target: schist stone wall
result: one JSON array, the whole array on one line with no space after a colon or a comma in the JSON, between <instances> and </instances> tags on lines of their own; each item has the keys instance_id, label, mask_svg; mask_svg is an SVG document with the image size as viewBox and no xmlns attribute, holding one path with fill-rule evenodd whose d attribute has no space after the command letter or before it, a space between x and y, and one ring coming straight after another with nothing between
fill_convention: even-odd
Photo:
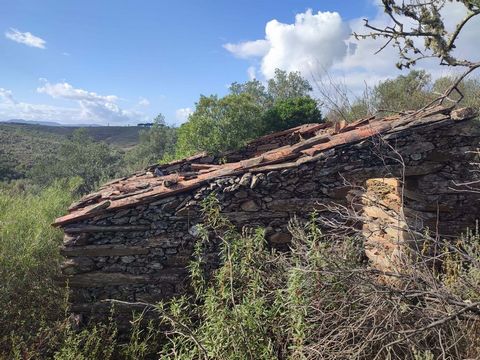
<instances>
[{"instance_id":1,"label":"schist stone wall","mask_svg":"<svg viewBox=\"0 0 480 360\"><path fill-rule=\"evenodd\" d=\"M392 132L335 146L314 156L253 168L245 172L218 177L191 189L168 196L114 210L106 210L92 216L62 224L65 235L62 253L66 258L62 268L72 292L73 311L81 313L105 311L105 300L112 299L134 302L153 302L186 292L188 288L188 276L186 266L190 260L197 237L197 224L201 223L200 202L213 191L220 201L223 214L240 227L244 226L265 228L269 243L274 247L286 250L291 237L287 229L287 223L292 216L306 219L314 208L322 212L322 216L336 216L327 210L329 205L360 206L364 221L362 230L366 243L366 253L375 267L391 269L391 259L396 250L395 241L403 237L402 227L409 226L419 230L427 227L438 232L443 236L454 236L474 225L480 216L479 195L464 191L460 183L473 180L472 165L480 138L480 127L476 119L463 119L459 122L449 118L443 121L409 125ZM246 159L273 148L308 141L319 127L300 136L287 133L281 136L266 138L241 152L229 154L230 158ZM214 158L200 156L188 161L176 162L156 169L166 175L180 171L187 173L203 162L216 163ZM215 246L211 250L211 268L218 267ZM399 212L405 213L406 217L400 227L396 217Z\"/></svg>"}]
</instances>

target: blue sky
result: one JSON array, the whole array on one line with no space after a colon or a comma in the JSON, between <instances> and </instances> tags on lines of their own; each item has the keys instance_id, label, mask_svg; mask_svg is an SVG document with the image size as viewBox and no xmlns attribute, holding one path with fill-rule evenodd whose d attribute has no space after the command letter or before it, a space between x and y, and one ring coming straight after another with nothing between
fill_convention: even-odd
<instances>
[{"instance_id":1,"label":"blue sky","mask_svg":"<svg viewBox=\"0 0 480 360\"><path fill-rule=\"evenodd\" d=\"M19 117L34 120L54 120L66 123L132 124L151 119L161 111L170 123L180 123L192 109L200 94L225 94L228 84L235 81L244 82L252 75L264 81L276 66L301 71L307 78L311 70L302 61L306 58L317 58L320 65L313 65L314 70L322 67L347 76L352 86L360 86L365 78L370 80L383 79L393 68L393 63L385 61L385 55L371 64L363 64L361 57L375 48L371 45L351 46L350 32L361 24L360 18L378 18L379 10L374 0L342 1L325 0L309 1L300 0L176 1L147 0L143 1L84 0L80 1L50 0L0 0L0 120Z\"/></svg>"}]
</instances>

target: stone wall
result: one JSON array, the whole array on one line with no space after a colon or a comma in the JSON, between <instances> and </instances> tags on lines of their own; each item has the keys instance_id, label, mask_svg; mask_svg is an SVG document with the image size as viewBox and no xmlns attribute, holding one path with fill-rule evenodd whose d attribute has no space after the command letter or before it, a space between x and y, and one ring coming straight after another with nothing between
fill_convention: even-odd
<instances>
[{"instance_id":1,"label":"stone wall","mask_svg":"<svg viewBox=\"0 0 480 360\"><path fill-rule=\"evenodd\" d=\"M322 215L334 217L335 213L329 213L326 206L336 204L350 206L352 192L371 187L370 178L392 178L391 197L403 203L411 212L409 219L415 227L435 229L445 236L453 236L473 225L480 214L477 204L480 195L462 192L454 184L472 179L471 162L479 143L480 132L475 119L458 123L451 122L408 128L381 137L375 136L361 141L338 146L307 160L263 166L243 174L224 176L201 186L172 196L118 210L105 212L90 218L65 225L65 240L62 252L66 259L63 269L72 291L73 310L82 313L105 311L104 300L113 299L135 302L153 302L186 292L188 285L187 265L190 259L197 234L197 224L201 223L200 202L213 191L220 201L223 213L239 226L264 227L270 244L281 249L287 248L290 240L287 224L292 215L305 220L313 209L323 211ZM215 245L211 245L209 265L213 268L218 266ZM378 223L378 213L366 210L367 222ZM163 167L163 171L168 172L168 166L186 166L184 162ZM380 260L367 252L374 263Z\"/></svg>"}]
</instances>

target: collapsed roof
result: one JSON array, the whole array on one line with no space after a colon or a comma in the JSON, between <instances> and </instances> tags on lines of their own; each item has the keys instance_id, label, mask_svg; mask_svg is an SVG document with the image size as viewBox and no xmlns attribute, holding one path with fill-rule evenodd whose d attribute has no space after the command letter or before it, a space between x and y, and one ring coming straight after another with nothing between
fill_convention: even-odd
<instances>
[{"instance_id":1,"label":"collapsed roof","mask_svg":"<svg viewBox=\"0 0 480 360\"><path fill-rule=\"evenodd\" d=\"M439 106L412 112L379 118L371 117L359 120L349 124L337 123L308 124L264 136L251 142L244 148L237 151L214 156L203 153L184 159L161 165L154 165L138 173L104 184L97 192L87 195L71 206L68 214L56 219L54 226L62 226L93 217L106 212L110 212L150 202L194 189L221 177L289 168L294 168L304 163L328 156L328 150L339 147L356 143L374 136L391 134L416 127L439 122L452 122L470 119L476 115L474 110L467 108L454 110L450 107Z\"/></svg>"}]
</instances>

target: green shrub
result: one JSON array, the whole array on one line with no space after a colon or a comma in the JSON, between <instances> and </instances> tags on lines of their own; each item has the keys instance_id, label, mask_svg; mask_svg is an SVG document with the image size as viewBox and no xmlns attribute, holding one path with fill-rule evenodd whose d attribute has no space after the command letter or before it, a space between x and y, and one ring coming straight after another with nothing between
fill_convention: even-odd
<instances>
[{"instance_id":1,"label":"green shrub","mask_svg":"<svg viewBox=\"0 0 480 360\"><path fill-rule=\"evenodd\" d=\"M309 234L297 242L290 255L275 252L269 249L262 229L238 231L221 213L215 198L211 197L204 202L205 225L200 229L202 240L197 243L195 249L195 260L190 265L193 293L192 297L185 296L172 301L169 305L159 304L158 310L162 317L173 329L162 352L162 357L174 359L263 359L304 358L304 348L315 327L308 321L310 304L317 293L318 279L313 270L321 266L325 245L321 242L322 236L313 219L309 226ZM204 272L206 251L212 240L211 231L219 243L222 266L212 274Z\"/></svg>"}]
</instances>

